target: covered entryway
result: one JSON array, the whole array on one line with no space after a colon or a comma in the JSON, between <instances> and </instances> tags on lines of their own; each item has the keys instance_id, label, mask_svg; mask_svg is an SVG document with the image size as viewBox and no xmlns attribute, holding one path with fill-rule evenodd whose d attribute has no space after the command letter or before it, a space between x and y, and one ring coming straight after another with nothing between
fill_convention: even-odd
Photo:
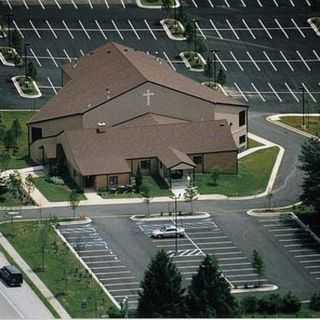
<instances>
[{"instance_id":1,"label":"covered entryway","mask_svg":"<svg viewBox=\"0 0 320 320\"><path fill-rule=\"evenodd\" d=\"M184 163L180 163L175 166L171 168L170 169L170 184L172 193L177 197L183 197L185 190L188 185L188 184L193 183L194 179L195 168L193 165Z\"/></svg>"}]
</instances>

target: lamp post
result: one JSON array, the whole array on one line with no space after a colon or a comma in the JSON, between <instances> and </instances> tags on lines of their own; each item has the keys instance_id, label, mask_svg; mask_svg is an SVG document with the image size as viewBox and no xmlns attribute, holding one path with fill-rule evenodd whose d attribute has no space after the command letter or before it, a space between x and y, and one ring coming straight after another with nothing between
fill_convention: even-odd
<instances>
[{"instance_id":1,"label":"lamp post","mask_svg":"<svg viewBox=\"0 0 320 320\"><path fill-rule=\"evenodd\" d=\"M175 240L175 253L177 256L178 252L178 229L177 231L178 225L178 214L177 201L181 196L181 195L180 193L177 197L175 194L174 198L175 204L175 225L176 229Z\"/></svg>"},{"instance_id":2,"label":"lamp post","mask_svg":"<svg viewBox=\"0 0 320 320\"><path fill-rule=\"evenodd\" d=\"M25 74L25 79L27 76L27 71L28 67L27 65L28 61L27 54L27 49L30 45L29 43L25 43L24 46L24 58Z\"/></svg>"},{"instance_id":3,"label":"lamp post","mask_svg":"<svg viewBox=\"0 0 320 320\"><path fill-rule=\"evenodd\" d=\"M302 125L304 129L305 127L305 88L303 87L301 88L302 92Z\"/></svg>"},{"instance_id":4,"label":"lamp post","mask_svg":"<svg viewBox=\"0 0 320 320\"><path fill-rule=\"evenodd\" d=\"M13 16L12 14L8 14L7 16L7 20L8 36L8 47L11 47L11 23Z\"/></svg>"},{"instance_id":5,"label":"lamp post","mask_svg":"<svg viewBox=\"0 0 320 320\"><path fill-rule=\"evenodd\" d=\"M193 25L192 23L193 27L193 36L194 48L195 53L197 49L196 46L197 35L196 24L198 20L194 18L192 19Z\"/></svg>"}]
</instances>

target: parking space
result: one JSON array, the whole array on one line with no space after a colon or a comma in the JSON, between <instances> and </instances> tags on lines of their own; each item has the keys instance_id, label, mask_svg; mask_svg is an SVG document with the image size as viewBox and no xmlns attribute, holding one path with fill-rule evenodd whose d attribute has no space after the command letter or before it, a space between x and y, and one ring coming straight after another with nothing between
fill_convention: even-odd
<instances>
[{"instance_id":1,"label":"parking space","mask_svg":"<svg viewBox=\"0 0 320 320\"><path fill-rule=\"evenodd\" d=\"M110 245L100 235L93 224L89 224L87 225L74 225L59 227L60 232L73 247L79 255L84 263L92 270L101 282L108 290L113 297L120 303L121 303L126 296L128 300L129 309L135 309L138 297L138 292L140 284L136 277L119 258L112 249Z\"/></svg>"},{"instance_id":2,"label":"parking space","mask_svg":"<svg viewBox=\"0 0 320 320\"><path fill-rule=\"evenodd\" d=\"M206 219L184 220L178 221L178 226L182 226L185 230L185 237L181 238L150 239L152 231L169 222L149 223L142 223L138 222L137 226L153 244L156 248L165 250L175 263L186 281L192 280L192 275L196 273L200 263L205 255L213 255L218 260L221 270L228 281L232 284L234 288L241 288L254 286L259 282L265 285L271 284L267 278L260 279L247 256L235 245L228 235L226 235L222 229L218 227L212 218Z\"/></svg>"},{"instance_id":3,"label":"parking space","mask_svg":"<svg viewBox=\"0 0 320 320\"><path fill-rule=\"evenodd\" d=\"M320 281L320 244L312 237L308 231L300 226L295 219L288 215L282 215L284 216L262 217L257 220L269 232L271 237L285 250L286 250L293 259L295 261L311 276L314 281Z\"/></svg>"}]
</instances>

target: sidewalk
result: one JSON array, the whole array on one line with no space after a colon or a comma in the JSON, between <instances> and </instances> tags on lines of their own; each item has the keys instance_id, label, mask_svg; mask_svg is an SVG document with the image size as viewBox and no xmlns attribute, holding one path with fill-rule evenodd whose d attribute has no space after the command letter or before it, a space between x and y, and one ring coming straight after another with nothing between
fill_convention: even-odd
<instances>
[{"instance_id":1,"label":"sidewalk","mask_svg":"<svg viewBox=\"0 0 320 320\"><path fill-rule=\"evenodd\" d=\"M18 253L15 249L0 232L0 243L6 251L12 258L19 267L29 278L51 305L54 308L61 318L66 319L71 319L70 315L67 312L60 303L42 281L32 270L29 266L24 260ZM34 316L29 317L34 319Z\"/></svg>"}]
</instances>

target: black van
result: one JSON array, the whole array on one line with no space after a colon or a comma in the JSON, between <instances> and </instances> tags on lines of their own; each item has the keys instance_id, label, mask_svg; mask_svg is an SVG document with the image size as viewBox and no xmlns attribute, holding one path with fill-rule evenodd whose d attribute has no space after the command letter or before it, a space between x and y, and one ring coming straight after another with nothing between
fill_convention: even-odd
<instances>
[{"instance_id":1,"label":"black van","mask_svg":"<svg viewBox=\"0 0 320 320\"><path fill-rule=\"evenodd\" d=\"M12 265L7 265L9 266L5 266L0 269L0 277L7 285L12 287L15 286L21 286L21 285L23 282L23 278L22 274L16 267Z\"/></svg>"}]
</instances>

